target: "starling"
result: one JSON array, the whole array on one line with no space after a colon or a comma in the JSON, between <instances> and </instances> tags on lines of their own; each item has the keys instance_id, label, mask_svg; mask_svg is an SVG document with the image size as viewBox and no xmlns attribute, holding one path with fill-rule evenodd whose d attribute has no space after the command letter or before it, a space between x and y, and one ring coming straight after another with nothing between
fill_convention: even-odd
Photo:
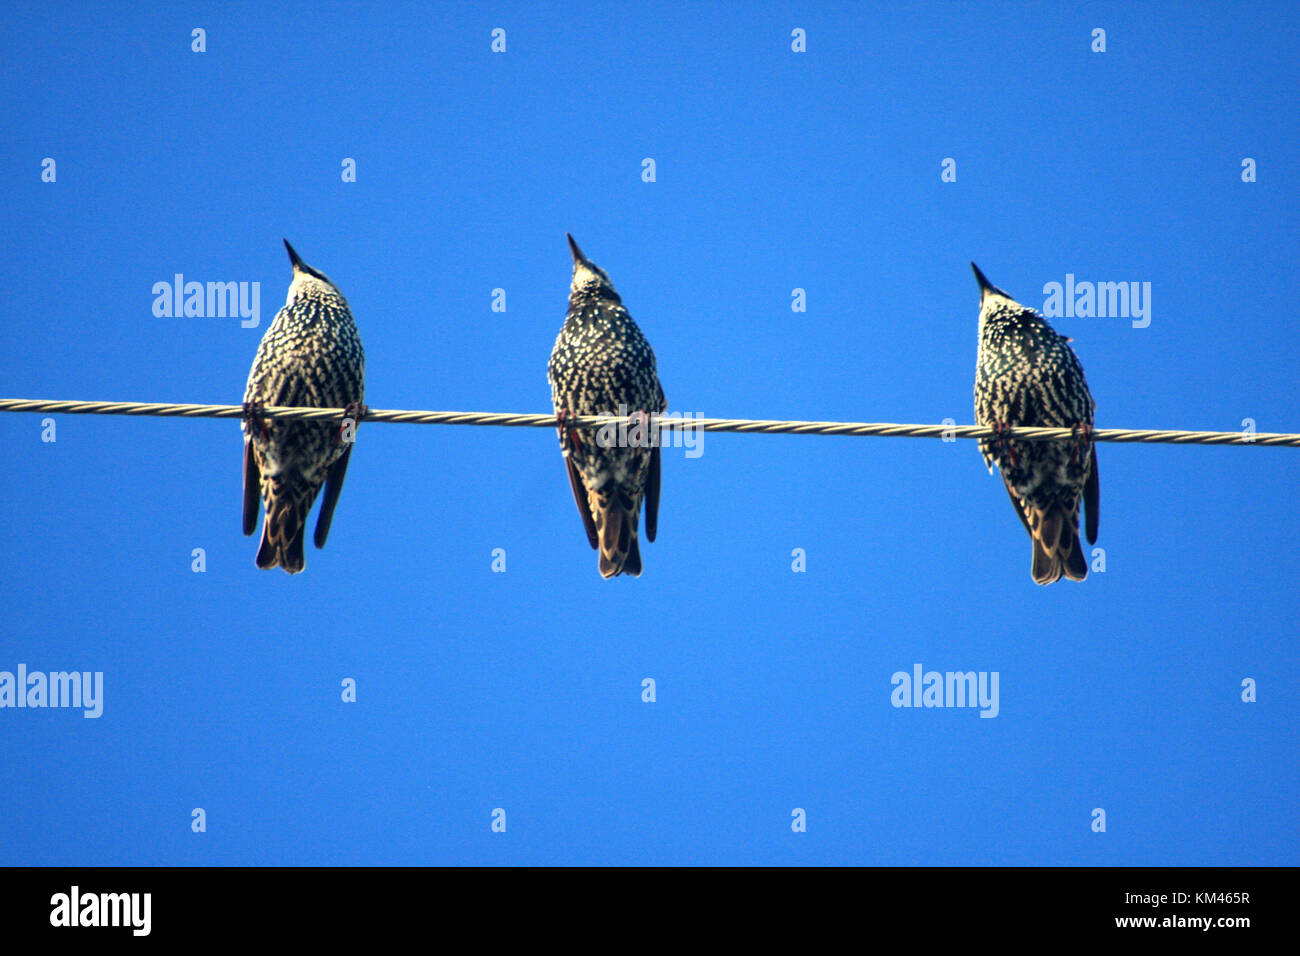
<instances>
[{"instance_id":1,"label":"starling","mask_svg":"<svg viewBox=\"0 0 1300 956\"><path fill-rule=\"evenodd\" d=\"M992 285L972 262L981 290L978 355L974 393L976 422L999 431L1015 426L1072 428L1076 436L1071 439L1051 441L1014 440L1004 436L978 441L989 471L997 464L1016 510L1033 542L1032 578L1039 585L1051 584L1064 575L1071 580L1084 581L1088 568L1078 535L1080 498L1086 510L1086 531L1089 544L1096 542L1099 514L1099 484L1095 446L1090 439L1095 407L1080 364L1067 339L1056 332L1037 312L1020 304Z\"/></svg>"},{"instance_id":2,"label":"starling","mask_svg":"<svg viewBox=\"0 0 1300 956\"><path fill-rule=\"evenodd\" d=\"M337 422L265 419L258 412L264 406L345 407L354 425L363 418L364 356L359 334L344 296L325 275L303 262L290 244L284 240L294 273L285 304L263 336L250 372L245 393L243 532L251 536L257 524L259 491L266 511L256 563L262 570L280 566L290 575L304 568L303 537L308 514L323 483L326 489L313 538L318 549L324 546L344 479L352 447L352 434Z\"/></svg>"},{"instance_id":3,"label":"starling","mask_svg":"<svg viewBox=\"0 0 1300 956\"><path fill-rule=\"evenodd\" d=\"M605 579L624 573L639 577L642 567L638 543L638 524L643 495L646 503L646 537L655 541L660 484L660 448L647 419L667 409L653 351L620 299L606 273L584 256L572 236L567 236L574 262L568 313L550 357L548 373L570 485L591 547L599 552L599 572ZM563 424L569 415L627 415L637 422L616 437L613 429L581 430Z\"/></svg>"}]
</instances>

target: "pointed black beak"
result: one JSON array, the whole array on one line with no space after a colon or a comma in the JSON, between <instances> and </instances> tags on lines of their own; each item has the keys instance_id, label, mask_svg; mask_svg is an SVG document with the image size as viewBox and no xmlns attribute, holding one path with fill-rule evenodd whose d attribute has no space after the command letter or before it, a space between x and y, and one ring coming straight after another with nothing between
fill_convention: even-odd
<instances>
[{"instance_id":1,"label":"pointed black beak","mask_svg":"<svg viewBox=\"0 0 1300 956\"><path fill-rule=\"evenodd\" d=\"M566 233L566 237L568 241L575 264L586 261L585 257L574 239L570 234Z\"/></svg>"},{"instance_id":2,"label":"pointed black beak","mask_svg":"<svg viewBox=\"0 0 1300 956\"><path fill-rule=\"evenodd\" d=\"M302 270L307 268L305 264L296 252L287 239L283 239L284 244L289 256L292 266L297 270Z\"/></svg>"},{"instance_id":3,"label":"pointed black beak","mask_svg":"<svg viewBox=\"0 0 1300 956\"><path fill-rule=\"evenodd\" d=\"M987 278L975 263L971 262L971 266L974 272L976 278L980 286L982 293L993 292L999 291L991 284Z\"/></svg>"}]
</instances>

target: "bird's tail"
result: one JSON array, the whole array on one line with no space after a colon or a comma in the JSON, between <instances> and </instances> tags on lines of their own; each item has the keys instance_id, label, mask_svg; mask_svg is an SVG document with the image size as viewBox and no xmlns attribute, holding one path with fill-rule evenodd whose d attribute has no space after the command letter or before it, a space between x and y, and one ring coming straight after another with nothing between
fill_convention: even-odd
<instances>
[{"instance_id":1,"label":"bird's tail","mask_svg":"<svg viewBox=\"0 0 1300 956\"><path fill-rule=\"evenodd\" d=\"M588 490L588 501L597 531L599 550L599 571L603 577L608 578L626 573L632 576L640 576L642 569L638 540L640 501L615 488L608 495Z\"/></svg>"},{"instance_id":2,"label":"bird's tail","mask_svg":"<svg viewBox=\"0 0 1300 956\"><path fill-rule=\"evenodd\" d=\"M320 486L309 483L298 473L286 473L278 476L263 476L262 489L265 511L260 545L256 560L257 568L269 569L279 566L288 573L295 574L304 569L304 539L307 517Z\"/></svg>"},{"instance_id":3,"label":"bird's tail","mask_svg":"<svg viewBox=\"0 0 1300 956\"><path fill-rule=\"evenodd\" d=\"M1052 584L1063 576L1071 580L1082 581L1087 577L1088 570L1078 534L1078 506L1068 512L1060 506L1053 506L1044 512L1032 507L1027 508L1027 522L1033 542L1032 578L1038 585Z\"/></svg>"}]
</instances>

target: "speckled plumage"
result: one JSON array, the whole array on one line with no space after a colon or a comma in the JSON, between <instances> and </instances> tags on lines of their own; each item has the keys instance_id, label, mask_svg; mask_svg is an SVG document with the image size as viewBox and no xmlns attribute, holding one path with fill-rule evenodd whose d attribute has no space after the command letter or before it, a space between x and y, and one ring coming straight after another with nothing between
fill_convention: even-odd
<instances>
[{"instance_id":1,"label":"speckled plumage","mask_svg":"<svg viewBox=\"0 0 1300 956\"><path fill-rule=\"evenodd\" d=\"M247 383L244 406L295 406L341 408L362 403L364 387L364 355L359 334L345 298L327 277L304 263L285 240L294 273L285 304L262 338ZM303 540L309 511L323 483L326 489L314 537L317 548L324 546L353 445L342 440L340 423L246 417L243 424L245 436L243 532L248 535L256 528L259 493L266 510L256 566L267 569L279 566L292 575L304 569Z\"/></svg>"},{"instance_id":2,"label":"speckled plumage","mask_svg":"<svg viewBox=\"0 0 1300 956\"><path fill-rule=\"evenodd\" d=\"M568 236L574 264L568 313L549 360L548 375L556 415L605 415L658 414L666 409L665 397L657 376L654 352L621 301L605 272L585 258L572 237ZM642 569L638 540L638 523L643 496L646 504L646 537L653 542L656 536L660 473L660 449L636 438L636 428L626 431L632 440L601 447L596 431L561 427L561 442L574 497L592 548L599 551L598 571L606 578L625 573L638 577Z\"/></svg>"},{"instance_id":3,"label":"speckled plumage","mask_svg":"<svg viewBox=\"0 0 1300 956\"><path fill-rule=\"evenodd\" d=\"M1093 423L1095 406L1080 363L1065 337L1057 333L1037 312L1021 305L991 284L972 262L982 292L975 390L975 417L978 424L996 427L1023 426L1079 428L1079 440L1045 441L982 439L978 443L989 471L997 464L1016 510L1033 541L1032 577L1037 584L1051 584L1063 575L1075 581L1086 579L1088 566L1078 535L1080 502L1085 505L1087 541L1096 542L1099 513L1099 484L1095 447L1088 438Z\"/></svg>"}]
</instances>

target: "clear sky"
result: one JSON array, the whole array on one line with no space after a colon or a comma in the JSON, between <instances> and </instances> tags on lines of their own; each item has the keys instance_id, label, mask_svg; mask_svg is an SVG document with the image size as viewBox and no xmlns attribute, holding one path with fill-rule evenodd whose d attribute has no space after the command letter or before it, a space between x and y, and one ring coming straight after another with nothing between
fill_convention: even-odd
<instances>
[{"instance_id":1,"label":"clear sky","mask_svg":"<svg viewBox=\"0 0 1300 956\"><path fill-rule=\"evenodd\" d=\"M55 416L55 442L43 441L42 415L2 414L0 670L103 672L102 716L66 709L0 709L0 864L1299 864L1298 451L1262 448L1100 445L1102 573L1041 589L1030 581L1030 541L972 441L707 434L699 458L665 450L659 532L640 578L600 579L550 430L363 424L328 544L297 577L255 569L256 539L240 535L241 437L236 421ZM1062 317L1097 400L1097 426L1297 431L1297 19L1294 5L800 4L591 5L279 4L5 4L0 13L1 397L239 403L253 355L291 279L282 236L348 296L367 351L366 402L377 408L549 412L546 361L564 316L571 263L565 231L609 274L655 350L670 409L702 416L970 423L979 295L969 260L1014 297L1042 309L1050 282L1150 282L1149 326L1124 317ZM999 675L997 717L969 708L894 708L892 676L915 667ZM154 285L184 280L260 283L260 320L156 316Z\"/></svg>"}]
</instances>

